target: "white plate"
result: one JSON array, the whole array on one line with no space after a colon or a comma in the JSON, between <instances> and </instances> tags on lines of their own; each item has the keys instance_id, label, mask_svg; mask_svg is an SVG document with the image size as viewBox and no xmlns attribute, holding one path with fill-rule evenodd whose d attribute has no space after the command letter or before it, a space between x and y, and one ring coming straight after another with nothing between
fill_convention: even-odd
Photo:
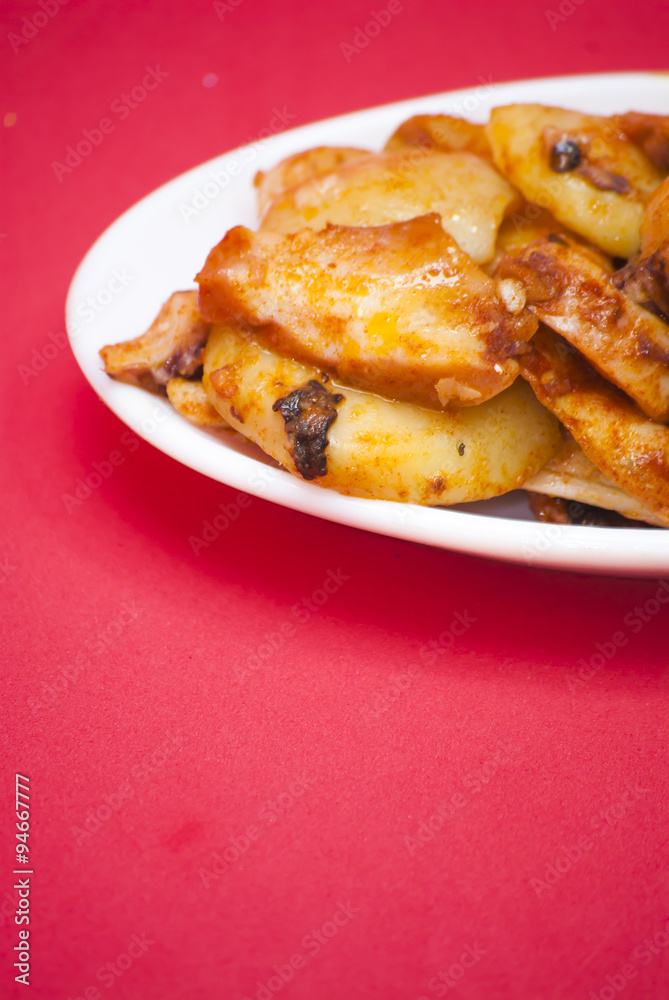
<instances>
[{"instance_id":1,"label":"white plate","mask_svg":"<svg viewBox=\"0 0 669 1000\"><path fill-rule=\"evenodd\" d=\"M71 345L79 365L97 394L132 430L178 461L225 484L286 506L344 524L439 547L528 565L619 575L657 576L669 571L669 531L546 525L532 521L522 492L451 510L347 497L299 480L270 463L254 446L191 426L161 398L112 380L103 373L98 351L103 345L136 336L149 326L162 302L175 290L194 286L193 278L211 249L233 225L257 225L252 177L289 154L321 144L379 148L401 121L417 113L451 112L484 122L492 106L514 102L539 102L606 114L630 110L669 111L669 73L634 73L563 77L490 85L420 98L346 115L278 134L223 155L184 174L153 192L121 216L96 242L76 271L67 299L67 323Z\"/></svg>"}]
</instances>

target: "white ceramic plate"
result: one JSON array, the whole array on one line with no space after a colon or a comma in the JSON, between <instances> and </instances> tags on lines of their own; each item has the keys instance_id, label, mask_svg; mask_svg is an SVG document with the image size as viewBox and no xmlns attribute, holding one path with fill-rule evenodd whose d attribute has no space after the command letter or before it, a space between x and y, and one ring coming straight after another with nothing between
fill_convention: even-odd
<instances>
[{"instance_id":1,"label":"white ceramic plate","mask_svg":"<svg viewBox=\"0 0 669 1000\"><path fill-rule=\"evenodd\" d=\"M552 78L491 85L415 99L334 118L278 134L223 155L188 172L153 192L121 216L96 242L76 271L67 300L67 323L71 345L79 365L96 392L127 425L159 449L188 466L230 486L322 518L387 535L472 554L536 566L619 575L659 576L669 570L669 531L546 525L533 521L522 492L456 509L439 509L347 497L299 480L273 465L258 449L224 433L209 432L189 425L163 399L109 379L102 371L98 351L103 345L136 336L148 327L163 302L174 290L194 287L193 278L211 249L233 225L257 225L252 176L290 154L318 145L347 145L378 149L401 121L414 114L448 112L485 122L492 106L514 102L539 102L606 114L631 110L669 112L669 73L629 73Z\"/></svg>"}]
</instances>

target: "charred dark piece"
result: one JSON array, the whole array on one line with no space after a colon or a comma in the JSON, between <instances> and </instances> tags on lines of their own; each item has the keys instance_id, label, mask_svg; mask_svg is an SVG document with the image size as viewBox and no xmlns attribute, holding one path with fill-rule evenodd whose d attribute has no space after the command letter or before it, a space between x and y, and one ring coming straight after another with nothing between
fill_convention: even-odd
<instances>
[{"instance_id":1,"label":"charred dark piece","mask_svg":"<svg viewBox=\"0 0 669 1000\"><path fill-rule=\"evenodd\" d=\"M640 528L649 527L645 523L629 519L614 511L578 502L531 492L527 491L530 508L537 521L547 523L610 527L633 527Z\"/></svg>"},{"instance_id":2,"label":"charred dark piece","mask_svg":"<svg viewBox=\"0 0 669 1000\"><path fill-rule=\"evenodd\" d=\"M558 142L552 147L550 158L550 164L551 168L554 172L561 173L572 171L581 163L582 155L581 150L577 143L571 140L564 139Z\"/></svg>"},{"instance_id":3,"label":"charred dark piece","mask_svg":"<svg viewBox=\"0 0 669 1000\"><path fill-rule=\"evenodd\" d=\"M340 403L344 398L343 394L330 392L318 381L313 378L286 396L276 400L272 408L280 413L284 420L286 432L290 441L289 449L298 473L307 481L327 475L327 460L325 452L328 443L327 432L337 416L336 404Z\"/></svg>"},{"instance_id":4,"label":"charred dark piece","mask_svg":"<svg viewBox=\"0 0 669 1000\"><path fill-rule=\"evenodd\" d=\"M667 255L661 251L657 251L648 257L639 259L636 263L629 263L612 275L611 280L619 288L623 290L634 301L648 309L666 322L669 322L669 276L667 272Z\"/></svg>"}]
</instances>

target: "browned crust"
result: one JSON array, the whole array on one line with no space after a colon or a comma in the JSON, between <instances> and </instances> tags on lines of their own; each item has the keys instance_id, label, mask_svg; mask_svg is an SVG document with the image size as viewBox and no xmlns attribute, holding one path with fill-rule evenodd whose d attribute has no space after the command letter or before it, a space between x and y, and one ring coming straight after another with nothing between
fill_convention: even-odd
<instances>
[{"instance_id":1,"label":"browned crust","mask_svg":"<svg viewBox=\"0 0 669 1000\"><path fill-rule=\"evenodd\" d=\"M582 351L599 371L630 395L648 416L662 421L669 417L669 327L658 317L631 300L615 283L620 280L606 270L598 255L562 236L558 239L543 238L528 246L515 258L505 257L498 266L500 276L514 277L524 285L529 308L545 323Z\"/></svg>"},{"instance_id":2,"label":"browned crust","mask_svg":"<svg viewBox=\"0 0 669 1000\"><path fill-rule=\"evenodd\" d=\"M669 517L669 428L648 419L627 397L599 375L573 347L543 325L533 339L530 350L521 360L521 373L530 383L539 401L555 414L579 444L588 458L607 476L622 489L665 518Z\"/></svg>"},{"instance_id":3,"label":"browned crust","mask_svg":"<svg viewBox=\"0 0 669 1000\"><path fill-rule=\"evenodd\" d=\"M279 412L283 418L286 432L290 443L288 449L293 460L297 471L305 480L312 480L327 475L326 447L328 443L327 432L337 416L336 406L343 401L344 397L342 393L332 393L316 379L311 379L287 395L276 400L272 407L273 412Z\"/></svg>"},{"instance_id":4,"label":"browned crust","mask_svg":"<svg viewBox=\"0 0 669 1000\"><path fill-rule=\"evenodd\" d=\"M204 321L198 310L196 290L174 293L163 305L158 315L147 331L135 339L103 347L100 352L107 374L116 379L150 389L162 391L172 377L179 376L194 376L201 365L201 354L210 329L210 324Z\"/></svg>"}]
</instances>

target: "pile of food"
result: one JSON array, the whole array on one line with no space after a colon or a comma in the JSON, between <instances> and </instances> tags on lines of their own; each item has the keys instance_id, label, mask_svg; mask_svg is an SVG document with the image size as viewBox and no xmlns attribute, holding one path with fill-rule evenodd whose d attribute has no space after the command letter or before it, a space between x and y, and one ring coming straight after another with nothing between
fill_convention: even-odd
<instances>
[{"instance_id":1,"label":"pile of food","mask_svg":"<svg viewBox=\"0 0 669 1000\"><path fill-rule=\"evenodd\" d=\"M200 290L175 292L144 335L100 351L108 375L166 395L181 414L198 426L232 428L300 478L351 496L445 506L490 498L520 487L530 491L532 509L541 520L607 524L641 522L669 528L669 117L632 112L607 118L527 103L495 108L486 126L445 115L417 116L400 125L379 153L356 148L324 146L293 155L255 178L261 224L256 232L237 225L212 249L196 279Z\"/></svg>"}]
</instances>

